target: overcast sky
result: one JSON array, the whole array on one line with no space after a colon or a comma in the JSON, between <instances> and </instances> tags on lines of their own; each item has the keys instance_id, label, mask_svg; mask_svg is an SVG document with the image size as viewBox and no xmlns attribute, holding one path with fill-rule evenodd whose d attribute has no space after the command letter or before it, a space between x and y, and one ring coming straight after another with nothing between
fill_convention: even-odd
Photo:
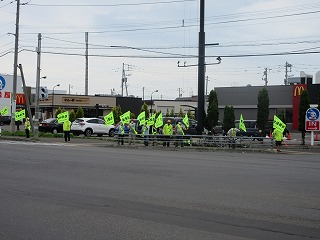
<instances>
[{"instance_id":1,"label":"overcast sky","mask_svg":"<svg viewBox=\"0 0 320 240\"><path fill-rule=\"evenodd\" d=\"M85 32L89 32L89 94L110 94L112 89L121 94L121 80L123 62L130 69L127 73L129 95L142 96L144 87L145 99L149 99L152 92L158 89L159 93L153 93L153 98L174 99L178 97L180 88L183 97L197 95L197 67L178 67L177 63L189 65L197 65L199 22L199 0L119 0L115 1L101 0L45 0L21 0L22 5L20 19L19 61L22 65L28 86L35 86L37 57L36 50L38 33L42 34L41 76L47 76L40 84L51 89L57 84L62 85L54 89L67 90L71 84L71 94L85 94ZM233 0L219 1L207 0L205 4L205 22L206 44L219 43L219 46L206 46L206 63L215 63L217 57L221 56L221 65L207 65L206 72L208 79L208 92L215 87L242 86L249 84L256 86L264 86L263 71L268 68L268 85L280 85L284 83L286 61L293 65L290 75L299 76L301 71L314 75L320 68L320 2L315 0L302 1L298 0ZM15 32L16 1L2 0L0 4L0 73L13 74L13 64L14 36L6 34Z\"/></svg>"}]
</instances>

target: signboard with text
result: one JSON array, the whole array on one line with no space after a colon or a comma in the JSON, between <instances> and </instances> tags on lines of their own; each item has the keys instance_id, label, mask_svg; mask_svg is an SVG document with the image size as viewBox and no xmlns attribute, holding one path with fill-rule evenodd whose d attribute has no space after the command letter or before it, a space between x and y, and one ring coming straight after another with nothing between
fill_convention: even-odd
<instances>
[{"instance_id":1,"label":"signboard with text","mask_svg":"<svg viewBox=\"0 0 320 240\"><path fill-rule=\"evenodd\" d=\"M310 108L306 111L305 124L305 130L308 131L319 131L320 129L320 114L318 109L316 108Z\"/></svg>"}]
</instances>

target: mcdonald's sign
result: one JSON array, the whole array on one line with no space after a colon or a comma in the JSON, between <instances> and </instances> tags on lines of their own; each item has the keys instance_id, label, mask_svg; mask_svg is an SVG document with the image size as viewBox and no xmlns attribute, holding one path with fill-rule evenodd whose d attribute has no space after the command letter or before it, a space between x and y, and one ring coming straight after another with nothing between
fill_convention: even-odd
<instances>
[{"instance_id":1,"label":"mcdonald's sign","mask_svg":"<svg viewBox=\"0 0 320 240\"><path fill-rule=\"evenodd\" d=\"M298 85L296 86L295 86L293 95L295 96L293 97L300 96L303 90L305 90L304 86L302 85Z\"/></svg>"},{"instance_id":2,"label":"mcdonald's sign","mask_svg":"<svg viewBox=\"0 0 320 240\"><path fill-rule=\"evenodd\" d=\"M19 105L25 105L26 103L25 95L23 94L16 94L16 104Z\"/></svg>"},{"instance_id":3,"label":"mcdonald's sign","mask_svg":"<svg viewBox=\"0 0 320 240\"><path fill-rule=\"evenodd\" d=\"M292 114L292 128L293 130L297 130L299 125L299 113L300 97L302 93L303 90L307 90L307 84L300 84L296 85L293 85L292 91L292 100L293 102L292 107L293 105Z\"/></svg>"}]
</instances>

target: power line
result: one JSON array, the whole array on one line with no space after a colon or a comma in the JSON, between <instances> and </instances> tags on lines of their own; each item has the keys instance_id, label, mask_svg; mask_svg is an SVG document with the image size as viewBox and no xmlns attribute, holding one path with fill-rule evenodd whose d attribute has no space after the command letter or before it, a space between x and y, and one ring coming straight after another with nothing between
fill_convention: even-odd
<instances>
[{"instance_id":1,"label":"power line","mask_svg":"<svg viewBox=\"0 0 320 240\"><path fill-rule=\"evenodd\" d=\"M229 55L218 55L222 58L235 58L254 57L260 57L273 56L294 55L318 54L320 53L320 49L319 51L301 51L297 50L295 51L290 52L270 53L251 54ZM193 55L183 55L183 54L175 56L163 56L141 55L111 55L95 54L91 54L87 56L94 57L116 58L135 58L156 59L167 59L188 58L196 58L199 56ZM52 52L46 51L42 51L42 53L47 54L61 55L72 56L85 56L84 54L74 53ZM36 52L35 50L23 49L25 51L32 52ZM205 56L208 57L218 57L216 56Z\"/></svg>"},{"instance_id":2,"label":"power line","mask_svg":"<svg viewBox=\"0 0 320 240\"><path fill-rule=\"evenodd\" d=\"M149 2L131 3L127 3L109 4L73 4L75 5L69 4L28 4L30 5L40 7L110 7L129 6L134 6L149 5L164 4L168 4L184 2L193 2L197 0L174 0L172 1L167 1Z\"/></svg>"}]
</instances>

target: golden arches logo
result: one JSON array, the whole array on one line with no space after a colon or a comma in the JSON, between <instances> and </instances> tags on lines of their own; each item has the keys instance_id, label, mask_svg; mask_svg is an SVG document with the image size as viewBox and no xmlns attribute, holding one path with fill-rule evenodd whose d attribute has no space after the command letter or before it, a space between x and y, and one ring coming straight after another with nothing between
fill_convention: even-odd
<instances>
[{"instance_id":1,"label":"golden arches logo","mask_svg":"<svg viewBox=\"0 0 320 240\"><path fill-rule=\"evenodd\" d=\"M20 105L24 105L26 103L25 96L24 94L17 94L16 97L16 104Z\"/></svg>"},{"instance_id":2,"label":"golden arches logo","mask_svg":"<svg viewBox=\"0 0 320 240\"><path fill-rule=\"evenodd\" d=\"M304 86L296 86L294 90L294 97L299 96L300 96L302 91L305 90Z\"/></svg>"}]
</instances>

